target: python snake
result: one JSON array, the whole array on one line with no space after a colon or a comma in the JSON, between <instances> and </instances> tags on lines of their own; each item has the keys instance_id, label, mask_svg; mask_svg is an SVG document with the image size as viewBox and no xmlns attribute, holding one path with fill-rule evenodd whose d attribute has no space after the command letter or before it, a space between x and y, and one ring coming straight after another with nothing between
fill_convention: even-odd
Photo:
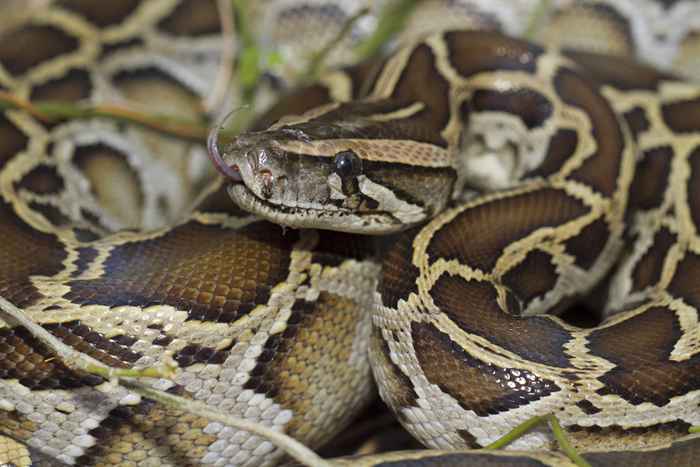
<instances>
[{"instance_id":1,"label":"python snake","mask_svg":"<svg viewBox=\"0 0 700 467\"><path fill-rule=\"evenodd\" d=\"M553 451L547 430L534 430L513 443L516 452L464 451L497 439L518 422L553 412L592 465L693 465L700 442L687 428L700 424L699 333L695 280L700 264L696 226L700 219L700 196L692 182L699 168L698 86L628 60L576 51L565 55L492 32L451 31L413 40L376 66L360 66L336 72L280 101L258 124L258 130L212 150L219 168L234 179L228 190L243 208L287 225L377 234L411 229L377 243L386 248L381 267L374 261L374 243L362 236L330 230L285 229L245 214L228 201L218 183L209 186L203 147L101 118L44 122L26 111L6 110L0 120L0 223L5 241L0 248L0 294L65 343L111 367L145 368L170 358L179 365L174 381L156 381L154 387L202 401L220 410L271 425L314 447L328 440L371 398L368 352L381 394L410 433L435 450L343 461L352 465L391 463L502 465L566 465L568 459ZM155 0L105 5L99 2L61 1L5 31L0 47L0 89L26 99L126 103L153 111L195 117L220 58L219 25L214 2ZM68 368L23 327L5 321L0 328L0 462L40 465L272 465L282 454L267 441L138 397L108 381ZM604 323L583 329L543 312L562 311L605 279L610 283ZM595 25L630 11L622 0L589 7L605 12ZM470 17L497 24L486 1L481 15L467 8ZM563 25L588 18L562 7ZM186 218L180 216L201 190L206 196ZM668 16L688 14L689 2L676 2Z\"/></svg>"}]
</instances>

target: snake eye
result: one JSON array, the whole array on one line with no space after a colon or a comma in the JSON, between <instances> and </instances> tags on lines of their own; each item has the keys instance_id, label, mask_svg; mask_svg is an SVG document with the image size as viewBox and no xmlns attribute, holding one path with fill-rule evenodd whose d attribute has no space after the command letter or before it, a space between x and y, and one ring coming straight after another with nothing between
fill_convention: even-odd
<instances>
[{"instance_id":1,"label":"snake eye","mask_svg":"<svg viewBox=\"0 0 700 467\"><path fill-rule=\"evenodd\" d=\"M342 179L348 178L348 177L360 175L362 172L362 160L352 151L348 150L337 153L335 157L335 173Z\"/></svg>"}]
</instances>

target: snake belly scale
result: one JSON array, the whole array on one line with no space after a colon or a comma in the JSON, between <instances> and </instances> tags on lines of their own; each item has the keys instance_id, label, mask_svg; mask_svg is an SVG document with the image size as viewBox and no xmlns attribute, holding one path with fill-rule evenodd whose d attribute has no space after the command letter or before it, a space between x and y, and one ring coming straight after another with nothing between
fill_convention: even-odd
<instances>
[{"instance_id":1,"label":"snake belly scale","mask_svg":"<svg viewBox=\"0 0 700 467\"><path fill-rule=\"evenodd\" d=\"M700 424L700 331L696 282L700 269L700 196L693 182L700 168L700 87L629 60L582 52L560 53L496 33L452 30L412 40L380 62L337 71L281 101L251 132L222 147L212 144L216 165L232 178L228 193L250 216L231 204L219 182L207 187L197 209L183 217L187 202L208 180L201 146L97 118L46 122L22 110L6 110L0 119L0 227L7 241L0 249L0 293L64 343L110 366L141 369L172 358L178 365L174 381L157 381L156 387L280 429L314 447L331 438L371 396L369 360L381 395L412 434L434 450L342 461L350 464L567 465L546 430L534 430L513 443L518 452L473 452L533 416L554 413L588 461L596 465L694 465L700 442L687 428ZM265 440L137 397L105 380L70 369L20 325L0 322L0 456L16 464L57 465L273 465L282 455ZM19 98L131 103L192 116L212 83L203 63L215 67L220 59L219 26L215 2L155 0L106 8L99 2L60 1L5 33L2 44L42 44L25 50L0 45L0 87ZM595 327L581 329L554 316L606 279L605 321ZM378 265L368 236L399 232Z\"/></svg>"}]
</instances>

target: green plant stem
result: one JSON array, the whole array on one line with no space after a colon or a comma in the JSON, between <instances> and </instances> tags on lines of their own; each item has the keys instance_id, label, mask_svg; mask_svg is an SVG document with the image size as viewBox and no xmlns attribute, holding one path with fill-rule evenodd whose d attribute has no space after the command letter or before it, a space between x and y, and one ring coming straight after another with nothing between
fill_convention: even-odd
<instances>
[{"instance_id":1,"label":"green plant stem","mask_svg":"<svg viewBox=\"0 0 700 467\"><path fill-rule=\"evenodd\" d=\"M323 68L324 63L330 54L347 36L351 32L353 27L358 20L369 13L370 9L366 7L361 9L356 13L347 19L343 26L336 36L322 48L314 54L310 60L307 70L304 74L302 80L306 82L311 82L317 80Z\"/></svg>"},{"instance_id":2,"label":"green plant stem","mask_svg":"<svg viewBox=\"0 0 700 467\"><path fill-rule=\"evenodd\" d=\"M540 0L530 17L527 28L524 34L524 38L529 40L533 40L537 31L539 27L542 23L545 16L550 9L551 5L551 0Z\"/></svg>"},{"instance_id":3,"label":"green plant stem","mask_svg":"<svg viewBox=\"0 0 700 467\"><path fill-rule=\"evenodd\" d=\"M377 26L374 32L357 46L354 52L358 62L375 55L392 37L403 29L406 22L421 0L395 0L394 2L390 2L380 15Z\"/></svg>"},{"instance_id":4,"label":"green plant stem","mask_svg":"<svg viewBox=\"0 0 700 467\"><path fill-rule=\"evenodd\" d=\"M555 438L558 442L560 448L569 458L573 462L580 467L592 467L585 459L584 460L571 444L565 432L561 426L557 418L551 413L547 418L551 429Z\"/></svg>"},{"instance_id":5,"label":"green plant stem","mask_svg":"<svg viewBox=\"0 0 700 467\"><path fill-rule=\"evenodd\" d=\"M556 439L562 452L573 462L580 467L591 467L589 463L579 455L568 439L556 416L552 414L542 416L535 416L518 425L499 439L488 445L482 448L488 450L494 450L502 448L519 438L535 427L544 423L548 423L555 439Z\"/></svg>"},{"instance_id":6,"label":"green plant stem","mask_svg":"<svg viewBox=\"0 0 700 467\"><path fill-rule=\"evenodd\" d=\"M547 416L535 416L518 425L499 439L484 447L484 449L491 450L501 449L522 436L533 428L547 421Z\"/></svg>"}]
</instances>

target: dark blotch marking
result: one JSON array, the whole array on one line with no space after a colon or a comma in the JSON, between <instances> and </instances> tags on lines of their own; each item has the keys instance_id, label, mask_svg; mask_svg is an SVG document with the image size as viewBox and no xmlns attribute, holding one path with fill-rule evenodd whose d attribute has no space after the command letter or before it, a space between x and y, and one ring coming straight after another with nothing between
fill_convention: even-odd
<instances>
[{"instance_id":1,"label":"dark blotch marking","mask_svg":"<svg viewBox=\"0 0 700 467\"><path fill-rule=\"evenodd\" d=\"M511 290L523 303L527 307L535 298L540 297L553 289L557 281L558 277L555 265L553 264L551 255L539 250L531 250L524 259L524 260L507 272L502 278L504 285L508 286Z\"/></svg>"},{"instance_id":2,"label":"dark blotch marking","mask_svg":"<svg viewBox=\"0 0 700 467\"><path fill-rule=\"evenodd\" d=\"M667 189L671 168L671 163L674 153L673 149L669 146L660 146L646 151L641 155L641 159L637 164L633 180L630 189L630 210L636 210L640 209L645 210L654 209L660 207Z\"/></svg>"},{"instance_id":3,"label":"dark blotch marking","mask_svg":"<svg viewBox=\"0 0 700 467\"><path fill-rule=\"evenodd\" d=\"M189 95L193 100L197 101L201 98L191 89L186 87L186 83L179 81L172 76L157 68L145 66L145 67L120 71L113 76L113 81L117 87L128 87L132 82L149 81L149 80L167 83L172 85L181 91Z\"/></svg>"},{"instance_id":4,"label":"dark blotch marking","mask_svg":"<svg viewBox=\"0 0 700 467\"><path fill-rule=\"evenodd\" d=\"M410 379L390 358L390 350L388 344L381 334L381 330L375 326L373 326L370 345L375 358L381 361L380 367L382 368L383 380L383 384L391 395L392 406L403 408L417 407L418 396L414 389L413 384ZM396 411L397 417L402 417L402 411Z\"/></svg>"},{"instance_id":5,"label":"dark blotch marking","mask_svg":"<svg viewBox=\"0 0 700 467\"><path fill-rule=\"evenodd\" d=\"M33 169L23 177L20 181L15 183L15 188L19 190L24 189L34 193L43 195L50 194L57 194L63 190L64 184L63 178L59 175L55 168L51 166L41 165Z\"/></svg>"},{"instance_id":6,"label":"dark blotch marking","mask_svg":"<svg viewBox=\"0 0 700 467\"><path fill-rule=\"evenodd\" d=\"M700 146L693 150L689 157L690 172L690 177L687 183L688 197L688 202L691 215L696 231L700 231Z\"/></svg>"},{"instance_id":7,"label":"dark blotch marking","mask_svg":"<svg viewBox=\"0 0 700 467\"><path fill-rule=\"evenodd\" d=\"M559 171L575 152L578 145L578 136L575 130L563 128L558 130L550 140L545 158L541 164L531 172L526 175L526 177L533 176L538 176L547 177Z\"/></svg>"},{"instance_id":8,"label":"dark blotch marking","mask_svg":"<svg viewBox=\"0 0 700 467\"><path fill-rule=\"evenodd\" d=\"M51 80L32 89L30 97L31 101L77 101L89 98L92 88L89 72L81 69L72 69L62 76Z\"/></svg>"},{"instance_id":9,"label":"dark blotch marking","mask_svg":"<svg viewBox=\"0 0 700 467\"><path fill-rule=\"evenodd\" d=\"M230 349L226 350L218 350L214 348L201 346L197 344L189 344L173 354L173 357L180 367L183 368L196 364L223 364L230 352Z\"/></svg>"},{"instance_id":10,"label":"dark blotch marking","mask_svg":"<svg viewBox=\"0 0 700 467\"><path fill-rule=\"evenodd\" d=\"M497 302L497 292L493 285L487 282L467 281L459 277L444 274L438 279L431 290L430 294L436 306L456 323L464 331L483 337L512 352L534 362L560 367L569 367L569 359L563 350L564 346L571 338L569 333L556 322L544 316L522 318L503 311Z\"/></svg>"},{"instance_id":11,"label":"dark blotch marking","mask_svg":"<svg viewBox=\"0 0 700 467\"><path fill-rule=\"evenodd\" d=\"M697 132L700 128L700 97L688 100L680 101L663 105L661 108L662 117L666 125L673 131L679 133L686 133Z\"/></svg>"},{"instance_id":12,"label":"dark blotch marking","mask_svg":"<svg viewBox=\"0 0 700 467\"><path fill-rule=\"evenodd\" d=\"M505 112L519 117L528 129L533 129L542 126L545 121L551 117L552 111L551 102L541 94L531 89L523 88L524 89L510 90L500 92L489 90L477 90L472 94L471 106L474 111L496 111Z\"/></svg>"},{"instance_id":13,"label":"dark blotch marking","mask_svg":"<svg viewBox=\"0 0 700 467\"><path fill-rule=\"evenodd\" d=\"M192 221L177 227L154 239L137 241L115 246L104 264L105 272L103 277L86 280L76 280L69 283L71 289L65 297L78 304L101 304L109 306L130 305L143 307L156 304L169 305L188 312L189 319L231 323L258 305L267 303L271 289L288 276L289 253L298 237L294 231L282 235L280 227L260 222L235 231L201 224ZM183 252L174 256L173 251Z\"/></svg>"},{"instance_id":14,"label":"dark blotch marking","mask_svg":"<svg viewBox=\"0 0 700 467\"><path fill-rule=\"evenodd\" d=\"M700 256L691 252L686 252L685 257L678 263L671 282L668 289L673 296L681 298L687 303L695 308L700 310L700 281L697 279L700 278Z\"/></svg>"},{"instance_id":15,"label":"dark blotch marking","mask_svg":"<svg viewBox=\"0 0 700 467\"><path fill-rule=\"evenodd\" d=\"M141 3L139 0L121 0L117 2L106 2L99 0L61 0L56 3L66 9L78 14L97 26L104 28L122 23Z\"/></svg>"},{"instance_id":16,"label":"dark blotch marking","mask_svg":"<svg viewBox=\"0 0 700 467\"><path fill-rule=\"evenodd\" d=\"M633 291L640 291L647 287L657 284L661 277L662 270L665 259L670 249L677 240L676 235L663 226L655 235L652 244L639 260L632 273Z\"/></svg>"},{"instance_id":17,"label":"dark blotch marking","mask_svg":"<svg viewBox=\"0 0 700 467\"><path fill-rule=\"evenodd\" d=\"M131 454L135 450L142 449L147 451L156 448L160 451L158 455L174 465L191 466L197 464L206 452L206 448L216 440L216 436L202 432L209 422L203 416L164 406L145 398L141 403L134 405L123 405L115 407L99 425L88 432L96 441L94 445L86 449L83 454L76 459L76 465L86 466L109 465L136 465ZM165 392L187 398L192 397L178 385Z\"/></svg>"},{"instance_id":18,"label":"dark blotch marking","mask_svg":"<svg viewBox=\"0 0 700 467\"><path fill-rule=\"evenodd\" d=\"M383 305L395 310L400 299L407 300L410 294L418 292L416 282L420 272L416 266L412 264L413 240L419 229L413 229L403 233L395 240L384 239L385 242L392 242L386 245L386 254L383 261L378 290Z\"/></svg>"},{"instance_id":19,"label":"dark blotch marking","mask_svg":"<svg viewBox=\"0 0 700 467\"><path fill-rule=\"evenodd\" d=\"M452 341L448 335L441 332L431 324L412 322L411 332L419 363L429 382L438 386L445 393L455 398L462 408L473 411L480 416L494 415L526 405L559 390L553 382L537 376L526 370L514 368L504 368L488 364L472 357L464 351L460 345Z\"/></svg>"},{"instance_id":20,"label":"dark blotch marking","mask_svg":"<svg viewBox=\"0 0 700 467\"><path fill-rule=\"evenodd\" d=\"M513 196L489 201L464 211L455 217L453 221L436 232L426 251L433 262L438 258L453 259L484 271L491 271L505 248L512 243L528 236L542 227L557 227L586 214L589 210L581 201L559 190L551 188L545 188Z\"/></svg>"},{"instance_id":21,"label":"dark blotch marking","mask_svg":"<svg viewBox=\"0 0 700 467\"><path fill-rule=\"evenodd\" d=\"M277 102L271 107L261 116L256 119L251 128L254 131L261 131L266 129L285 115L299 115L309 110L332 101L327 86L320 84L314 84L291 90L275 101Z\"/></svg>"},{"instance_id":22,"label":"dark blotch marking","mask_svg":"<svg viewBox=\"0 0 700 467\"><path fill-rule=\"evenodd\" d=\"M109 338L93 330L79 321L71 321L58 324L48 324L43 326L66 344L81 352L86 354L109 366L123 368L129 367L141 357L141 353L132 351L130 347L137 339L131 336L119 335Z\"/></svg>"},{"instance_id":23,"label":"dark blotch marking","mask_svg":"<svg viewBox=\"0 0 700 467\"><path fill-rule=\"evenodd\" d=\"M93 262L98 256L98 250L94 248L90 247L85 247L77 249L78 257L74 263L76 270L72 272L71 277L77 277L86 271Z\"/></svg>"},{"instance_id":24,"label":"dark blotch marking","mask_svg":"<svg viewBox=\"0 0 700 467\"><path fill-rule=\"evenodd\" d=\"M601 83L605 83L621 90L643 90L656 92L661 83L667 81L678 81L677 77L669 74L660 72L653 67L641 64L629 58L599 54L590 52L568 50L565 54L581 65L585 72Z\"/></svg>"},{"instance_id":25,"label":"dark blotch marking","mask_svg":"<svg viewBox=\"0 0 700 467\"><path fill-rule=\"evenodd\" d=\"M373 258L377 252L373 242L364 237L335 231L318 231L319 239L313 250L312 262L327 266L338 266L348 259L362 260Z\"/></svg>"},{"instance_id":26,"label":"dark blotch marking","mask_svg":"<svg viewBox=\"0 0 700 467\"><path fill-rule=\"evenodd\" d=\"M589 401L587 400L582 400L576 403L576 404L585 414L590 415L594 415L600 412L602 410L601 409L597 407Z\"/></svg>"},{"instance_id":27,"label":"dark blotch marking","mask_svg":"<svg viewBox=\"0 0 700 467\"><path fill-rule=\"evenodd\" d=\"M159 22L158 28L163 31L173 35L185 35L193 37L219 34L220 28L220 22L218 9L214 0L185 0L180 3L170 15Z\"/></svg>"},{"instance_id":28,"label":"dark blotch marking","mask_svg":"<svg viewBox=\"0 0 700 467\"><path fill-rule=\"evenodd\" d=\"M591 352L616 364L614 368L599 378L606 386L596 392L601 395L616 394L636 405L648 402L660 407L669 403L671 398L685 394L700 385L700 354L681 362L669 361L670 355L682 333L675 313L667 308L656 306L648 309L643 313L609 327L594 331L588 338ZM679 267L679 273L686 273L690 272ZM692 280L697 285L696 276L691 276Z\"/></svg>"},{"instance_id":29,"label":"dark blotch marking","mask_svg":"<svg viewBox=\"0 0 700 467\"><path fill-rule=\"evenodd\" d=\"M12 31L0 36L0 62L11 75L20 75L37 65L50 59L57 59L61 55L76 51L79 46L79 40L60 29L50 26L41 26L33 25Z\"/></svg>"},{"instance_id":30,"label":"dark blotch marking","mask_svg":"<svg viewBox=\"0 0 700 467\"><path fill-rule=\"evenodd\" d=\"M495 32L479 31L453 31L444 35L451 59L453 65L462 76L470 76L479 72L508 70L518 70L533 73L535 69L537 60L543 53L543 49L530 43L507 37Z\"/></svg>"},{"instance_id":31,"label":"dark blotch marking","mask_svg":"<svg viewBox=\"0 0 700 467\"><path fill-rule=\"evenodd\" d=\"M446 79L440 74L435 65L435 58L431 49L424 43L414 49L390 98L402 104L406 105L416 102L423 102L427 107L423 111L409 119L408 124L419 126L428 125L423 128L429 134L434 134L435 143L444 146L448 145L439 134L447 124L449 117L449 92L450 86Z\"/></svg>"},{"instance_id":32,"label":"dark blotch marking","mask_svg":"<svg viewBox=\"0 0 700 467\"><path fill-rule=\"evenodd\" d=\"M646 131L650 128L650 124L647 118L645 110L639 107L634 107L633 109L623 114L625 120L632 133L633 137L635 141L639 139L640 134Z\"/></svg>"},{"instance_id":33,"label":"dark blotch marking","mask_svg":"<svg viewBox=\"0 0 700 467\"><path fill-rule=\"evenodd\" d=\"M13 209L0 198L0 220L2 224L2 232L3 252L0 256L0 295L20 307L29 306L41 297L36 288L31 282L30 277L35 276L52 277L63 269L62 261L66 258L65 246L53 235L43 233L26 224L17 217Z\"/></svg>"},{"instance_id":34,"label":"dark blotch marking","mask_svg":"<svg viewBox=\"0 0 700 467\"><path fill-rule=\"evenodd\" d=\"M574 261L577 266L583 269L589 269L599 257L610 237L610 232L609 227L605 219L601 217L582 228L579 234L573 236L565 242L566 251L574 257Z\"/></svg>"},{"instance_id":35,"label":"dark blotch marking","mask_svg":"<svg viewBox=\"0 0 700 467\"><path fill-rule=\"evenodd\" d=\"M19 152L26 149L28 142L27 136L18 129L14 124L10 122L4 114L0 112L0 170L2 170L7 162L11 159Z\"/></svg>"},{"instance_id":36,"label":"dark blotch marking","mask_svg":"<svg viewBox=\"0 0 700 467\"><path fill-rule=\"evenodd\" d=\"M555 78L555 86L564 102L580 109L589 116L592 126L592 135L597 144L596 152L583 161L582 165L571 174L570 178L587 184L607 196L611 196L616 190L624 146L624 137L615 114L604 97L597 92L595 84L570 70L564 69L559 71Z\"/></svg>"},{"instance_id":37,"label":"dark blotch marking","mask_svg":"<svg viewBox=\"0 0 700 467\"><path fill-rule=\"evenodd\" d=\"M81 372L77 372L66 367L55 354L23 327L0 329L0 379L17 379L19 383L32 390L61 389L72 389L87 386L92 386L102 383L101 378Z\"/></svg>"}]
</instances>

